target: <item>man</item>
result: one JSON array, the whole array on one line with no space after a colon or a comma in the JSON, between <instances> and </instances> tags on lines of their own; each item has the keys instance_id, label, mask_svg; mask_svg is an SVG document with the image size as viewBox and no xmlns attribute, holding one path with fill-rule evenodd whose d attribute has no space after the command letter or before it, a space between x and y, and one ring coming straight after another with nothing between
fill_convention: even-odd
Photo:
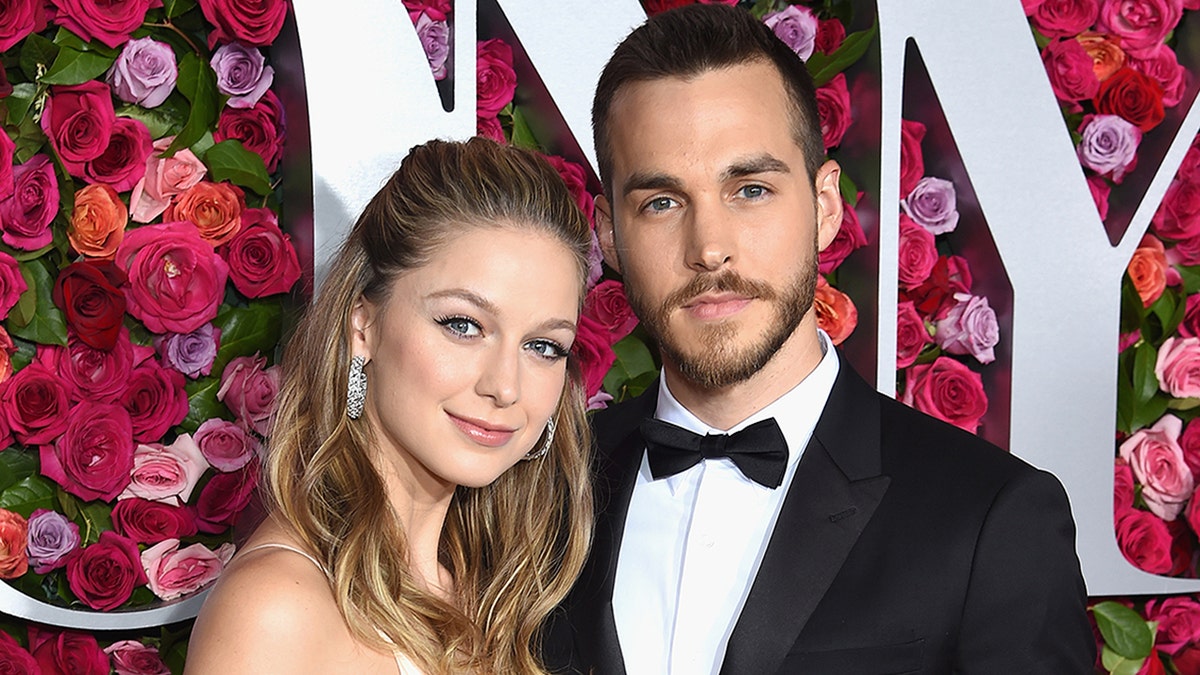
<instances>
[{"instance_id":1,"label":"man","mask_svg":"<svg viewBox=\"0 0 1200 675\"><path fill-rule=\"evenodd\" d=\"M811 79L795 54L743 10L698 4L653 17L620 45L601 76L593 108L595 141L606 196L597 201L598 234L607 263L623 275L631 304L662 353L663 377L645 396L596 415L599 507L594 553L566 608L574 645L555 627L547 650L573 648L573 670L603 674L936 673L1091 674L1095 654L1067 499L1057 479L965 432L938 422L877 393L851 370L816 325L813 300L818 251L832 242L842 218L838 165L824 157Z\"/></svg>"}]
</instances>

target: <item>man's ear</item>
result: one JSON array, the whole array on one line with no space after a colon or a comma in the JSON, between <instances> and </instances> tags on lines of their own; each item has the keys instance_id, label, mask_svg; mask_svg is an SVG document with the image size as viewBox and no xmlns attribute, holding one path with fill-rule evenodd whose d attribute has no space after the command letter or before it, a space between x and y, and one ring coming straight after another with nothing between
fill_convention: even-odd
<instances>
[{"instance_id":1,"label":"man's ear","mask_svg":"<svg viewBox=\"0 0 1200 675\"><path fill-rule=\"evenodd\" d=\"M612 206L606 195L600 195L595 198L595 211L596 233L604 261L614 270L621 274L619 258L616 253L615 235L612 214Z\"/></svg>"},{"instance_id":2,"label":"man's ear","mask_svg":"<svg viewBox=\"0 0 1200 675\"><path fill-rule=\"evenodd\" d=\"M814 186L816 205L816 219L818 250L822 251L830 245L840 229L843 217L843 202L840 190L840 167L834 160L828 160L818 171L815 178Z\"/></svg>"},{"instance_id":3,"label":"man's ear","mask_svg":"<svg viewBox=\"0 0 1200 675\"><path fill-rule=\"evenodd\" d=\"M372 357L375 341L375 323L377 319L377 310L374 304L361 297L353 305L350 315L350 336L349 347L351 356L361 356L369 363Z\"/></svg>"}]
</instances>

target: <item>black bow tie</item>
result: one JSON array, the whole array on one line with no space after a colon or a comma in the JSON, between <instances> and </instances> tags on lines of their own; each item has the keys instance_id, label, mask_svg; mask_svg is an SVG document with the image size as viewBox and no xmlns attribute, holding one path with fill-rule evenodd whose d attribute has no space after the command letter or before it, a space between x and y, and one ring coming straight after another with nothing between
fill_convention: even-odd
<instances>
[{"instance_id":1,"label":"black bow tie","mask_svg":"<svg viewBox=\"0 0 1200 675\"><path fill-rule=\"evenodd\" d=\"M730 458L746 477L772 489L776 488L782 483L788 456L786 440L773 417L753 424L733 434L713 434L702 436L681 427L656 419L644 419L640 429L647 446L649 465L655 479L681 472L708 458Z\"/></svg>"}]
</instances>

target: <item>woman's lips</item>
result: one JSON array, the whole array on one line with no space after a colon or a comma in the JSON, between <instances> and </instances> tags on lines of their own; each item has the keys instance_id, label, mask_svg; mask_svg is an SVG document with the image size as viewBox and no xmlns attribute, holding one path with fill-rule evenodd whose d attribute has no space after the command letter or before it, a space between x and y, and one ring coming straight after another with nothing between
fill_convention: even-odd
<instances>
[{"instance_id":1,"label":"woman's lips","mask_svg":"<svg viewBox=\"0 0 1200 675\"><path fill-rule=\"evenodd\" d=\"M516 430L490 424L484 421L461 417L447 412L450 419L459 430L474 442L487 447L499 447L507 443L512 437Z\"/></svg>"}]
</instances>

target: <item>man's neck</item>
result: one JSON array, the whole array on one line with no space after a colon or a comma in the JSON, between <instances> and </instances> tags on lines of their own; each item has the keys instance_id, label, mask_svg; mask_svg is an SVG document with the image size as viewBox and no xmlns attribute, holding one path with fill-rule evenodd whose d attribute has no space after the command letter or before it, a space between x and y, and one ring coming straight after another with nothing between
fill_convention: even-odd
<instances>
[{"instance_id":1,"label":"man's neck","mask_svg":"<svg viewBox=\"0 0 1200 675\"><path fill-rule=\"evenodd\" d=\"M703 422L716 429L727 430L770 404L791 390L808 376L821 361L823 354L812 313L801 322L792 335L760 371L748 379L722 388L707 388L685 378L674 363L664 359L664 376L671 393L680 404Z\"/></svg>"}]
</instances>

